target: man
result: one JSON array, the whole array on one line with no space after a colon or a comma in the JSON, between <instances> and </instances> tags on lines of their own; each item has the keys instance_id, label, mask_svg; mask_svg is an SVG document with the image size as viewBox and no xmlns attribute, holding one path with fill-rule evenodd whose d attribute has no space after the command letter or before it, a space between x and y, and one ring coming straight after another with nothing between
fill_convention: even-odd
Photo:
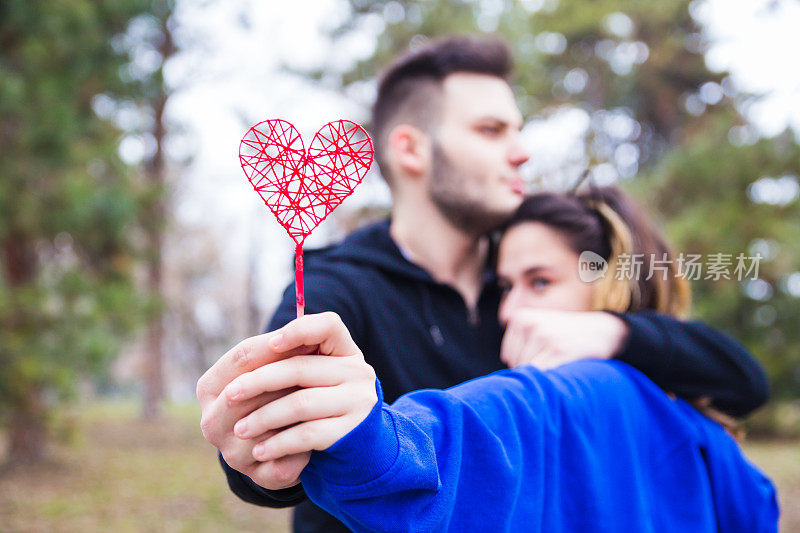
<instances>
[{"instance_id":1,"label":"man","mask_svg":"<svg viewBox=\"0 0 800 533\"><path fill-rule=\"evenodd\" d=\"M395 200L391 220L358 231L338 245L316 253L306 253L306 312L336 311L381 380L387 403L407 392L424 388L444 388L504 368L499 358L502 330L496 317L501 295L490 267L491 243L487 236L507 218L521 202L520 167L529 157L519 141L522 119L507 80L511 70L511 57L504 43L489 38L455 37L432 43L399 59L381 78L372 117L372 130L377 162ZM743 415L764 402L768 393L763 372L743 349L730 339L696 323L684 323L658 315L580 313L567 329L540 325L555 343L580 331L586 340L583 352L574 357L617 357L642 371L662 387L685 397L709 396L716 407L735 415ZM245 350L228 360L227 366L201 378L197 389L203 412L203 433L218 449L232 490L246 501L275 507L299 504L294 521L295 531L346 531L343 526L308 502L297 478L308 461L308 452L262 462L252 451L267 435L244 439L234 434L234 424L257 408L289 391L271 392L232 406L220 394L225 385L257 364ZM276 330L294 318L294 288L290 286L267 329Z\"/></svg>"}]
</instances>

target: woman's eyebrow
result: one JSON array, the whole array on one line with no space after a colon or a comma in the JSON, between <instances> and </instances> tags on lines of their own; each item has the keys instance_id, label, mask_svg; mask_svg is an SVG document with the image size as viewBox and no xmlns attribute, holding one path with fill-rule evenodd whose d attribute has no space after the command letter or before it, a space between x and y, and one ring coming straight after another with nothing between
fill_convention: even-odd
<instances>
[{"instance_id":1,"label":"woman's eyebrow","mask_svg":"<svg viewBox=\"0 0 800 533\"><path fill-rule=\"evenodd\" d=\"M525 269L522 273L523 277L530 277L544 272L545 273L552 269L548 266L542 265L534 265Z\"/></svg>"},{"instance_id":2,"label":"woman's eyebrow","mask_svg":"<svg viewBox=\"0 0 800 533\"><path fill-rule=\"evenodd\" d=\"M530 277L542 273L546 273L552 270L549 266L541 265L533 265L523 270L520 277ZM511 284L510 279L506 276L503 275L498 272L497 275L497 282L503 284Z\"/></svg>"}]
</instances>

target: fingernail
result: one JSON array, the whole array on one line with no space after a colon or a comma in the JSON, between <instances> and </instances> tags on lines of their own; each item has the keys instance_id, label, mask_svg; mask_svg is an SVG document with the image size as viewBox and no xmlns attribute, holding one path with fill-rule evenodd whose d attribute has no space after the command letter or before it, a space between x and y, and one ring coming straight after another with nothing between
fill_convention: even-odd
<instances>
[{"instance_id":1,"label":"fingernail","mask_svg":"<svg viewBox=\"0 0 800 533\"><path fill-rule=\"evenodd\" d=\"M270 346L275 349L279 349L281 347L284 337L283 333L277 332L271 338L269 342Z\"/></svg>"},{"instance_id":2,"label":"fingernail","mask_svg":"<svg viewBox=\"0 0 800 533\"><path fill-rule=\"evenodd\" d=\"M244 437L247 429L247 424L246 419L242 419L235 424L234 429L234 433L240 437Z\"/></svg>"},{"instance_id":3,"label":"fingernail","mask_svg":"<svg viewBox=\"0 0 800 533\"><path fill-rule=\"evenodd\" d=\"M241 395L242 391L241 385L237 383L232 383L234 384L229 385L227 389L227 395L228 399L233 400L237 399Z\"/></svg>"},{"instance_id":4,"label":"fingernail","mask_svg":"<svg viewBox=\"0 0 800 533\"><path fill-rule=\"evenodd\" d=\"M254 458L261 460L265 453L265 447L263 443L261 443L256 445L253 449L253 454Z\"/></svg>"}]
</instances>

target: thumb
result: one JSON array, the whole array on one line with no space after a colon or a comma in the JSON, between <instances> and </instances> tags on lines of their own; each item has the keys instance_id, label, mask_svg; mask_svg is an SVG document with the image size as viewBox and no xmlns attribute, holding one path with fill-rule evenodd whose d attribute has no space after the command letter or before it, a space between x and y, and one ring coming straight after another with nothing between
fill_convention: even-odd
<instances>
[{"instance_id":1,"label":"thumb","mask_svg":"<svg viewBox=\"0 0 800 533\"><path fill-rule=\"evenodd\" d=\"M317 346L319 355L331 355L342 356L363 355L352 339L349 332L339 316L331 311L326 313L306 315L294 320L273 334L269 341L273 350L277 352L286 352L301 346Z\"/></svg>"}]
</instances>

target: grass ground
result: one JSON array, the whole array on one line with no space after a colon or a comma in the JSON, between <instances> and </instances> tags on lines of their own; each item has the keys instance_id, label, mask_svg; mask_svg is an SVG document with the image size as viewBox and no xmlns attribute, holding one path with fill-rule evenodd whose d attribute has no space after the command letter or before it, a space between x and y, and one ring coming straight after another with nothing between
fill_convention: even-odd
<instances>
[{"instance_id":1,"label":"grass ground","mask_svg":"<svg viewBox=\"0 0 800 533\"><path fill-rule=\"evenodd\" d=\"M68 416L74 429L74 436L69 443L53 445L52 462L32 472L13 471L0 476L0 530L12 532L107 532L217 532L222 531L285 532L289 530L289 511L261 508L243 503L230 493L215 459L214 449L203 440L198 427L199 413L194 406L170 408L161 423L146 423L138 419L135 404L98 404ZM800 442L746 442L745 449L749 456L766 471L779 487L783 512L782 529L783 533L800 533Z\"/></svg>"},{"instance_id":2,"label":"grass ground","mask_svg":"<svg viewBox=\"0 0 800 533\"><path fill-rule=\"evenodd\" d=\"M131 404L104 404L93 406L73 420L76 436L70 444L54 446L52 450L53 463L31 472L12 472L0 477L0 531L39 532L210 532L233 531L284 532L289 530L289 511L259 508L242 502L229 491L222 472L216 460L215 449L202 438L198 425L199 411L194 408L171 408L160 423L147 423L138 419L136 406Z\"/></svg>"},{"instance_id":3,"label":"grass ground","mask_svg":"<svg viewBox=\"0 0 800 533\"><path fill-rule=\"evenodd\" d=\"M784 441L746 441L743 446L746 455L769 476L778 488L781 511L781 533L800 533L800 440Z\"/></svg>"}]
</instances>

